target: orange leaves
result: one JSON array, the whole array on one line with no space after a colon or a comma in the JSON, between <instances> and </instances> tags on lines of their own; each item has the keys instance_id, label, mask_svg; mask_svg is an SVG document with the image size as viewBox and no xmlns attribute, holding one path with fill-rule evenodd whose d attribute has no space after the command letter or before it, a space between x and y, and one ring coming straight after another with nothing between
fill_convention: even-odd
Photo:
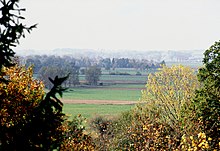
<instances>
[{"instance_id":1,"label":"orange leaves","mask_svg":"<svg viewBox=\"0 0 220 151\"><path fill-rule=\"evenodd\" d=\"M33 79L33 72L31 67L27 69L24 67L15 66L15 67L8 68L4 68L5 73L4 77L9 81L7 85L4 83L0 83L1 103L1 113L0 115L2 120L7 123L8 122L13 123L11 124L16 123L25 118L26 115L36 106L43 97L44 93L44 87L43 83L37 80ZM3 122L0 123L3 124Z\"/></svg>"}]
</instances>

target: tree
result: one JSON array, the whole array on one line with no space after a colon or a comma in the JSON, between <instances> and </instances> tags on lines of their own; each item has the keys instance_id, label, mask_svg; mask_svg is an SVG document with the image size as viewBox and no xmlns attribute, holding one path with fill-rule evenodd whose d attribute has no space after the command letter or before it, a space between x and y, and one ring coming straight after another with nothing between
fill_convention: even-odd
<instances>
[{"instance_id":1,"label":"tree","mask_svg":"<svg viewBox=\"0 0 220 151\"><path fill-rule=\"evenodd\" d=\"M46 88L51 89L53 85L48 78L49 77L54 78L58 75L59 76L64 76L64 70L61 70L63 69L56 66L43 66L40 70L38 74L38 78L44 82Z\"/></svg>"},{"instance_id":2,"label":"tree","mask_svg":"<svg viewBox=\"0 0 220 151\"><path fill-rule=\"evenodd\" d=\"M56 77L55 80L50 79L54 84L54 86L44 99L44 86L42 82L37 80L33 79L33 72L32 68L25 69L25 67L14 66L16 67L6 68L4 69L5 75L8 81L7 83L0 82L0 92L1 96L0 107L0 117L1 121L0 126L0 150L33 150L43 148L46 150L54 149L60 146L60 145L64 139L63 135L63 131L60 129L64 120L64 115L62 112L62 103L56 98L55 93L59 92L58 93L62 95L62 91L65 90L59 85L67 78L60 78Z\"/></svg>"},{"instance_id":3,"label":"tree","mask_svg":"<svg viewBox=\"0 0 220 151\"><path fill-rule=\"evenodd\" d=\"M41 63L40 59L36 58L33 59L29 58L25 61L25 66L28 67L32 65L34 66L33 70L34 68L34 73L37 74L41 68L42 67L42 63Z\"/></svg>"},{"instance_id":4,"label":"tree","mask_svg":"<svg viewBox=\"0 0 220 151\"><path fill-rule=\"evenodd\" d=\"M19 38L24 35L25 30L29 32L37 25L29 27L24 26L20 21L20 20L25 18L19 14L26 9L19 9L18 0L0 0L0 28L1 26L0 35L0 106L0 150L51 150L59 148L64 139L61 127L64 120L64 115L62 112L62 107L63 105L58 98L57 100L56 93L61 95L64 90L61 85L66 79L68 77L60 78L56 77L50 80L54 85L44 99L43 97L43 87L41 82L38 82L32 79L32 69L27 70L24 68L15 66L13 60L15 53L12 48L16 46L19 42Z\"/></svg>"},{"instance_id":5,"label":"tree","mask_svg":"<svg viewBox=\"0 0 220 151\"><path fill-rule=\"evenodd\" d=\"M66 86L64 87L71 87L72 85L74 86L78 84L79 84L79 68L75 66L68 63L64 63L61 67L55 66L54 65L48 66L43 66L38 73L38 78L44 82L46 88L50 89L53 85L52 84L48 78L49 77L50 77L54 78L56 75L61 76L61 77L69 74L69 78L62 84Z\"/></svg>"},{"instance_id":6,"label":"tree","mask_svg":"<svg viewBox=\"0 0 220 151\"><path fill-rule=\"evenodd\" d=\"M24 9L20 9L18 3L19 0L0 0L0 9L1 13L0 18L0 28L1 26L0 35L0 68L1 70L3 66L8 67L12 66L13 64L12 59L15 55L15 52L11 49L16 46L19 42L20 37L25 37L25 31L29 32L34 28L36 27L36 24L32 26L28 27L21 23L20 21L24 19L24 17L20 15L22 11L26 10ZM1 74L2 72L2 71L0 72Z\"/></svg>"},{"instance_id":7,"label":"tree","mask_svg":"<svg viewBox=\"0 0 220 151\"><path fill-rule=\"evenodd\" d=\"M168 123L173 129L179 126L180 130L183 126L190 128L190 121L183 121L183 113L187 113L188 107L191 103L191 100L194 96L195 90L199 87L199 83L195 74L195 71L188 67L180 66L173 66L170 68L165 66L158 72L149 75L147 83L146 88L142 93L141 100L145 103L144 107L148 114L156 115L158 114L160 120L164 123Z\"/></svg>"},{"instance_id":8,"label":"tree","mask_svg":"<svg viewBox=\"0 0 220 151\"><path fill-rule=\"evenodd\" d=\"M61 69L63 70L65 75L68 75L69 73L69 77L65 82L66 86L68 85L70 87L74 86L79 84L79 70L80 68L76 66L75 67L75 63L65 63L64 66L66 66Z\"/></svg>"},{"instance_id":9,"label":"tree","mask_svg":"<svg viewBox=\"0 0 220 151\"><path fill-rule=\"evenodd\" d=\"M93 66L89 67L87 70L86 68L85 77L87 81L90 85L97 85L98 82L101 75L101 68L99 68L97 66Z\"/></svg>"},{"instance_id":10,"label":"tree","mask_svg":"<svg viewBox=\"0 0 220 151\"><path fill-rule=\"evenodd\" d=\"M103 59L99 62L101 62L101 66L105 68L105 70L110 70L111 68L111 59L110 58L106 58L104 59Z\"/></svg>"},{"instance_id":11,"label":"tree","mask_svg":"<svg viewBox=\"0 0 220 151\"><path fill-rule=\"evenodd\" d=\"M202 87L196 91L196 95L194 101L195 105L195 109L198 115L197 118L200 118L203 122L203 129L206 134L210 137L215 140L215 141L214 145L218 145L218 143L220 136L220 128L219 130L220 124L220 41L214 43L209 49L205 51L203 60L204 66L198 70L198 78L202 85Z\"/></svg>"}]
</instances>

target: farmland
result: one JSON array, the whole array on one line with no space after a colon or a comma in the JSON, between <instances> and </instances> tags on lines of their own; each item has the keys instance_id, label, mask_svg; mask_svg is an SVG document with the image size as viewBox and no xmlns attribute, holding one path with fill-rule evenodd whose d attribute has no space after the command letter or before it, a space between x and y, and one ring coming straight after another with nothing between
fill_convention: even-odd
<instances>
[{"instance_id":1,"label":"farmland","mask_svg":"<svg viewBox=\"0 0 220 151\"><path fill-rule=\"evenodd\" d=\"M99 115L106 116L115 116L121 113L121 112L130 110L134 105L123 105L105 104L65 104L64 107L64 111L70 115L72 116L76 116L80 114L88 119L95 116Z\"/></svg>"},{"instance_id":2,"label":"farmland","mask_svg":"<svg viewBox=\"0 0 220 151\"><path fill-rule=\"evenodd\" d=\"M132 108L136 102L140 99L141 92L145 87L149 73L153 73L157 70L142 71L138 71L142 74L136 76L137 70L133 69L117 68L114 71L116 73L128 73L128 75L112 75L108 73L114 72L113 71L109 71L102 69L102 74L100 78L99 85L97 86L90 86L85 84L85 75L79 75L79 78L81 85L73 88L69 88L64 94L62 100L64 103L64 112L73 116L80 114L87 118L91 118L92 116L99 115L109 116L110 115L115 116L121 112L126 111Z\"/></svg>"},{"instance_id":3,"label":"farmland","mask_svg":"<svg viewBox=\"0 0 220 151\"><path fill-rule=\"evenodd\" d=\"M80 114L85 117L89 118L96 115L114 116L124 111L130 110L139 99L141 95L141 90L144 89L146 82L148 73L144 72L140 73L143 75L135 75L135 70L117 69L117 72L129 73L131 75L111 75L107 74L107 71L103 70L103 74L100 79L99 83L102 83L102 85L96 86L81 85L77 87L68 89L64 94L62 99L64 103L64 112L73 116ZM80 74L80 83L85 83L85 76Z\"/></svg>"},{"instance_id":4,"label":"farmland","mask_svg":"<svg viewBox=\"0 0 220 151\"><path fill-rule=\"evenodd\" d=\"M121 88L123 89L115 88L76 88L74 89L70 89L72 90L65 93L64 94L64 99L87 100L121 100L130 101L134 101L138 100L141 92L141 90L139 89L131 88L133 89Z\"/></svg>"}]
</instances>

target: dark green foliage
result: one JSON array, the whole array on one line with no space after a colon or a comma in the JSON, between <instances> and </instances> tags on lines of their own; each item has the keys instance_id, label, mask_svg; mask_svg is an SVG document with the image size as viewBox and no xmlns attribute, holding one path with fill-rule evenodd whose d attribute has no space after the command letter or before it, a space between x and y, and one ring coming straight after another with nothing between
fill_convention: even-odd
<instances>
[{"instance_id":1,"label":"dark green foliage","mask_svg":"<svg viewBox=\"0 0 220 151\"><path fill-rule=\"evenodd\" d=\"M30 117L29 122L27 125L29 125L29 133L32 133L33 137L33 143L35 146L39 146L41 149L46 150L50 150L58 148L62 143L64 139L63 132L60 128L64 122L64 118L65 114L62 113L62 110L63 104L56 96L57 92L62 98L62 94L65 89L61 87L61 84L69 77L67 76L62 78L58 78L57 75L53 81L51 78L51 81L54 85L50 92L49 91L44 100L42 100L38 107L35 110ZM29 145L28 143L27 141L27 145ZM33 149L32 147L31 145L31 149ZM28 141L31 142L31 140Z\"/></svg>"},{"instance_id":2,"label":"dark green foliage","mask_svg":"<svg viewBox=\"0 0 220 151\"><path fill-rule=\"evenodd\" d=\"M200 69L199 68L198 76L199 80L202 84L202 88L198 90L197 90L195 99L194 99L196 110L198 114L197 118L201 118L201 119L203 123L203 128L207 135L212 138L216 141L216 145L219 137L220 139L220 128L219 130L220 124L220 40L219 42L215 42L215 44L211 46L208 50L205 51L203 61L204 65L205 66Z\"/></svg>"},{"instance_id":3,"label":"dark green foliage","mask_svg":"<svg viewBox=\"0 0 220 151\"><path fill-rule=\"evenodd\" d=\"M0 20L0 68L1 70L3 66L8 67L12 66L13 65L12 58L14 57L15 53L12 49L13 47L17 47L16 46L19 42L20 37L25 37L25 31L29 32L34 28L37 26L35 25L28 27L21 23L20 21L24 19L24 17L20 15L22 11L25 11L25 9L20 9L18 5L18 0L1 0L0 3L0 13L1 11Z\"/></svg>"}]
</instances>

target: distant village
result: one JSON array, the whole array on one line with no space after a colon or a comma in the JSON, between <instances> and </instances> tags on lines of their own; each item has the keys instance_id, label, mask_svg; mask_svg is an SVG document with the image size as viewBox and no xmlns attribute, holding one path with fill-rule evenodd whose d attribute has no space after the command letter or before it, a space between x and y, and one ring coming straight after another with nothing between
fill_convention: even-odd
<instances>
[{"instance_id":1,"label":"distant village","mask_svg":"<svg viewBox=\"0 0 220 151\"><path fill-rule=\"evenodd\" d=\"M152 60L158 62L164 61L167 62L176 62L181 63L188 62L200 63L202 62L203 54L204 50L186 50L188 51L180 50L176 50L162 51L158 50L152 51L148 51L128 50L103 50L83 49L79 49L61 48L63 49L45 50L18 50L17 53L19 56L42 55L47 55L64 56L68 56L80 59L81 58L86 58L84 57L91 58L119 58L140 59L145 59L150 61Z\"/></svg>"}]
</instances>

